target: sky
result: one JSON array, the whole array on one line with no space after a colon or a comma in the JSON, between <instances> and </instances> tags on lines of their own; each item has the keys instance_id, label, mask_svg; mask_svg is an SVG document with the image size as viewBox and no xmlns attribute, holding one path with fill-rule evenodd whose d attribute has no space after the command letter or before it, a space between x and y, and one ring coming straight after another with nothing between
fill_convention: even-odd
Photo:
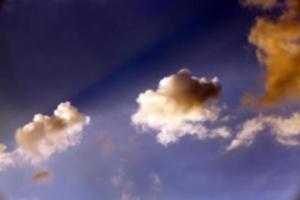
<instances>
[{"instance_id":1,"label":"sky","mask_svg":"<svg viewBox=\"0 0 300 200\"><path fill-rule=\"evenodd\" d=\"M0 200L212 200L298 200L300 195L300 29L300 0L122 0L1 0L0 8Z\"/></svg>"}]
</instances>

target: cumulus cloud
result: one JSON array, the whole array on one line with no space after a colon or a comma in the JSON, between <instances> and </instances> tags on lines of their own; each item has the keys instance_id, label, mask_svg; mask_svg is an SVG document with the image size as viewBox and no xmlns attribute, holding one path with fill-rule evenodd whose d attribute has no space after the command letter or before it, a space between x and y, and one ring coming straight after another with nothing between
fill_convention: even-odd
<instances>
[{"instance_id":1,"label":"cumulus cloud","mask_svg":"<svg viewBox=\"0 0 300 200\"><path fill-rule=\"evenodd\" d=\"M22 162L26 162L32 164L37 164L47 160L54 154L65 151L67 149L72 146L78 145L82 136L82 128L90 122L90 118L81 113L67 101L58 105L52 116L50 116L39 114L35 115L32 121L21 128L17 129L15 137L18 145L16 149L10 152L4 152L6 146L0 146L2 150L0 153L0 169L12 165Z\"/></svg>"},{"instance_id":2,"label":"cumulus cloud","mask_svg":"<svg viewBox=\"0 0 300 200\"><path fill-rule=\"evenodd\" d=\"M53 176L53 173L51 171L47 170L39 170L41 171L37 171L32 178L34 181L41 182L45 181L49 179Z\"/></svg>"},{"instance_id":3,"label":"cumulus cloud","mask_svg":"<svg viewBox=\"0 0 300 200\"><path fill-rule=\"evenodd\" d=\"M282 14L276 18L258 17L254 26L253 26L249 35L249 42L257 47L257 56L259 60L265 68L265 93L258 98L253 98L258 105L268 107L273 106L284 101L292 102L297 101L300 99L300 50L300 19L299 21L300 13L300 0L287 0L281 1L269 0L265 1L259 0L247 0L245 4L250 5L255 5L263 7L273 7L280 3L283 3Z\"/></svg>"},{"instance_id":4,"label":"cumulus cloud","mask_svg":"<svg viewBox=\"0 0 300 200\"><path fill-rule=\"evenodd\" d=\"M34 116L33 121L18 129L16 133L16 140L18 144L20 152L27 158L33 161L33 162L38 161L37 162L49 159L52 154L63 151L72 146L78 145L81 139L83 126L89 123L89 118L78 112L79 111L68 102L65 103L61 103L54 112L53 116L49 116L38 114Z\"/></svg>"},{"instance_id":5,"label":"cumulus cloud","mask_svg":"<svg viewBox=\"0 0 300 200\"><path fill-rule=\"evenodd\" d=\"M159 83L157 90L148 90L140 94L137 100L139 107L136 113L132 117L133 124L145 130L153 130L158 131L157 138L158 142L164 145L178 141L178 139L188 134L197 136L200 139L220 137L226 138L230 135L228 129L224 127L216 129L208 129L204 124L207 122L212 122L217 121L221 108L210 102L218 99L221 91L221 87L217 78L210 79L204 78L193 77L188 70L184 69L175 74L164 78Z\"/></svg>"},{"instance_id":6,"label":"cumulus cloud","mask_svg":"<svg viewBox=\"0 0 300 200\"><path fill-rule=\"evenodd\" d=\"M286 118L284 117L276 116L272 115L268 116L260 116L249 120L245 122L236 137L227 148L227 150L232 150L242 146L250 146L255 139L256 135L264 131L268 128L270 133L274 136L277 142L285 146L293 146L300 145L300 112L297 112Z\"/></svg>"}]
</instances>

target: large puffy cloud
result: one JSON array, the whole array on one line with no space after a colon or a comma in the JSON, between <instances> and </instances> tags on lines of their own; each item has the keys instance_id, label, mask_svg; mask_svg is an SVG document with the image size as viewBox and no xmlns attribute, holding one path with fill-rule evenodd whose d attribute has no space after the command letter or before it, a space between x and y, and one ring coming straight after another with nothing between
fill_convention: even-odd
<instances>
[{"instance_id":1,"label":"large puffy cloud","mask_svg":"<svg viewBox=\"0 0 300 200\"><path fill-rule=\"evenodd\" d=\"M40 114L35 115L32 122L28 123L23 127L18 129L16 133L16 140L18 144L20 152L24 154L24 156L33 161L39 161L46 160L54 153L63 151L70 147L79 144L82 133L83 126L89 123L89 118L78 112L79 111L68 102L59 105L54 112L53 116L48 116Z\"/></svg>"},{"instance_id":2,"label":"large puffy cloud","mask_svg":"<svg viewBox=\"0 0 300 200\"><path fill-rule=\"evenodd\" d=\"M286 118L284 117L276 116L272 115L268 116L260 116L249 120L245 122L236 137L227 148L227 150L232 150L242 146L248 146L252 144L257 134L261 133L267 129L271 129L268 132L275 136L276 141L285 146L293 146L300 145L300 112L297 112Z\"/></svg>"},{"instance_id":3,"label":"large puffy cloud","mask_svg":"<svg viewBox=\"0 0 300 200\"><path fill-rule=\"evenodd\" d=\"M261 106L273 106L283 101L294 102L300 99L300 42L300 0L284 0L283 3L285 5L280 16L276 19L272 19L267 17L261 17L257 18L256 24L253 26L249 35L249 42L257 47L257 56L259 60L265 67L265 93L258 98L254 98L256 103ZM246 5L255 5L265 7L274 7L281 2L274 0L261 1L263 0L246 0Z\"/></svg>"},{"instance_id":4,"label":"large puffy cloud","mask_svg":"<svg viewBox=\"0 0 300 200\"><path fill-rule=\"evenodd\" d=\"M139 107L136 113L132 117L133 124L145 130L151 129L152 130L158 131L157 138L158 142L164 145L176 142L180 138L187 134L194 135L201 139L220 137L229 137L229 133L226 127L222 127L215 129L208 129L205 125L206 122L213 122L217 120L221 109L210 101L213 100L217 100L220 94L221 87L217 78L210 79L193 77L188 70L184 69L175 74L164 78L159 82L158 90L148 90L140 94L137 100Z\"/></svg>"},{"instance_id":5,"label":"large puffy cloud","mask_svg":"<svg viewBox=\"0 0 300 200\"><path fill-rule=\"evenodd\" d=\"M58 105L52 116L48 116L40 114L34 115L33 121L18 129L17 129L15 137L18 145L16 149L11 152L5 152L5 146L0 146L2 151L0 153L0 169L19 163L24 162L35 164L48 160L53 154L64 151L68 148L79 144L82 134L82 128L90 122L90 118L81 113L67 101Z\"/></svg>"}]
</instances>

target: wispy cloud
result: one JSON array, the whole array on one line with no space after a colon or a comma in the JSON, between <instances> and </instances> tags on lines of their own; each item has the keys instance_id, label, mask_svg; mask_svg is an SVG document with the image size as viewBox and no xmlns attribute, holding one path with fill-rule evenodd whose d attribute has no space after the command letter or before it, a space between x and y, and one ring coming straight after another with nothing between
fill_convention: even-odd
<instances>
[{"instance_id":1,"label":"wispy cloud","mask_svg":"<svg viewBox=\"0 0 300 200\"><path fill-rule=\"evenodd\" d=\"M120 167L117 171L115 175L111 177L111 182L114 186L120 190L120 200L137 200L148 199L155 200L159 199L159 196L161 192L162 181L158 174L154 173L149 174L144 177L146 181L143 186L139 185L138 184L130 175L126 169L125 167ZM147 188L147 192L144 194L140 194L139 191L139 187L143 187Z\"/></svg>"},{"instance_id":2,"label":"wispy cloud","mask_svg":"<svg viewBox=\"0 0 300 200\"><path fill-rule=\"evenodd\" d=\"M213 122L217 120L222 109L211 100L218 100L221 91L221 87L218 78L209 79L205 78L200 78L192 76L188 70L184 69L177 73L164 78L159 83L158 90L148 90L140 94L137 100L139 107L136 113L132 117L133 124L145 130L153 130L158 132L156 136L159 143L166 145L176 142L182 137L186 135L195 135L197 138L202 139L219 137L228 138L230 135L226 127L222 127L215 129L209 129L205 127L204 123L209 122Z\"/></svg>"},{"instance_id":3,"label":"wispy cloud","mask_svg":"<svg viewBox=\"0 0 300 200\"><path fill-rule=\"evenodd\" d=\"M123 192L121 196L121 199L119 200L140 200L142 199L136 196L134 196L128 193L124 192Z\"/></svg>"},{"instance_id":4,"label":"wispy cloud","mask_svg":"<svg viewBox=\"0 0 300 200\"><path fill-rule=\"evenodd\" d=\"M227 148L227 150L232 150L242 146L250 146L254 141L257 135L258 134L263 132L272 134L275 138L277 142L285 146L295 146L300 145L300 113L296 112L289 117L275 116L276 115L261 116L248 120L244 123L241 129L235 138ZM266 131L267 128L270 131Z\"/></svg>"},{"instance_id":5,"label":"wispy cloud","mask_svg":"<svg viewBox=\"0 0 300 200\"><path fill-rule=\"evenodd\" d=\"M108 134L101 134L98 140L98 142L103 150L107 151L108 152L115 152L113 151L117 150L117 146Z\"/></svg>"},{"instance_id":6,"label":"wispy cloud","mask_svg":"<svg viewBox=\"0 0 300 200\"><path fill-rule=\"evenodd\" d=\"M135 185L134 181L130 178L123 167L122 167L118 169L116 174L111 178L111 182L113 185L121 190L121 193L120 200L140 200L140 196L139 198L138 196L133 194L134 189Z\"/></svg>"}]
</instances>

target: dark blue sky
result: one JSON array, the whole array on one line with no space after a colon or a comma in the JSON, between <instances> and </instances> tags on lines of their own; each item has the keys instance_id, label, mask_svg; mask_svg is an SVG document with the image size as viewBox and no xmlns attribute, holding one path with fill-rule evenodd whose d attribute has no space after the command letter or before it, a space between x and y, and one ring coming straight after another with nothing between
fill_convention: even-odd
<instances>
[{"instance_id":1,"label":"dark blue sky","mask_svg":"<svg viewBox=\"0 0 300 200\"><path fill-rule=\"evenodd\" d=\"M240 98L247 90L257 90L258 77L262 72L255 55L255 49L247 43L247 36L257 14L256 10L243 8L237 0L100 0L5 0L0 19L0 114L1 140L11 149L15 146L14 135L15 129L29 122L35 113L50 114L59 102L70 101L81 111L91 116L91 124L86 129L81 144L55 156L41 167L51 169L54 175L50 181L38 184L30 179L37 167L25 166L12 168L0 173L0 191L6 200L78 200L86 199L105 200L260 200L293 200L299 186L300 168L299 147L291 148L282 147L268 135L260 135L250 148L244 148L237 151L224 153L224 149L229 142L225 140L212 140L200 141L186 136L178 143L165 147L158 144L151 133L141 133L133 127L130 118L137 108L136 99L138 94L150 88L155 89L160 79L176 72L182 68L189 68L195 76L219 77L223 88L220 102L228 104L227 114L238 113L240 117L235 121L241 121L253 113L240 107ZM98 142L101 136L109 138L113 146L113 150ZM116 185L112 180L118 176L122 182ZM153 179L156 175L160 181L159 186L155 185Z\"/></svg>"}]
</instances>

